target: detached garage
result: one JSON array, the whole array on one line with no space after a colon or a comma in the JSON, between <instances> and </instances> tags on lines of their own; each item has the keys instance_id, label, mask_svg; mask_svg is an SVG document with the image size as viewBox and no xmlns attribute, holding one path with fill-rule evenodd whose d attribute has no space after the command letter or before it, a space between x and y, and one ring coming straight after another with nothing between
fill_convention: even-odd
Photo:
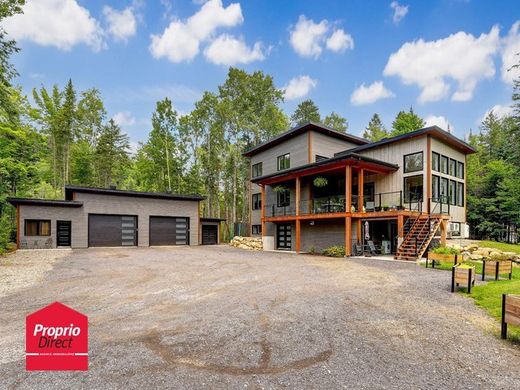
<instances>
[{"instance_id":1,"label":"detached garage","mask_svg":"<svg viewBox=\"0 0 520 390\"><path fill-rule=\"evenodd\" d=\"M137 216L121 215L89 214L88 219L88 235L89 247L106 247L129 246L137 246Z\"/></svg>"}]
</instances>

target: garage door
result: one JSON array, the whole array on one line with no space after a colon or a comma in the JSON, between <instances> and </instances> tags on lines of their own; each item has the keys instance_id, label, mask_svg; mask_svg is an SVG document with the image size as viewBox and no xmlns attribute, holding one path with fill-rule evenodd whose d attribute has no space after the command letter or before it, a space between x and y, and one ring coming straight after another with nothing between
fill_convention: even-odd
<instances>
[{"instance_id":1,"label":"garage door","mask_svg":"<svg viewBox=\"0 0 520 390\"><path fill-rule=\"evenodd\" d=\"M89 242L89 247L128 246L137 246L137 216L115 215L89 214L89 222L88 226Z\"/></svg>"},{"instance_id":2,"label":"garage door","mask_svg":"<svg viewBox=\"0 0 520 390\"><path fill-rule=\"evenodd\" d=\"M154 216L150 218L150 246L163 245L189 245L189 218L181 217L158 217Z\"/></svg>"},{"instance_id":3,"label":"garage door","mask_svg":"<svg viewBox=\"0 0 520 390\"><path fill-rule=\"evenodd\" d=\"M202 228L202 244L205 245L213 245L217 244L217 241L218 229L216 225L203 225Z\"/></svg>"}]
</instances>

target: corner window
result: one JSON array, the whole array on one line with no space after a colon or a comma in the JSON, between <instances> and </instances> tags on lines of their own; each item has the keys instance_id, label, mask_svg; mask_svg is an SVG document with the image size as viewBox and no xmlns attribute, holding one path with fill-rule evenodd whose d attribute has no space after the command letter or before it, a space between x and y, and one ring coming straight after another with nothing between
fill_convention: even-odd
<instances>
[{"instance_id":1,"label":"corner window","mask_svg":"<svg viewBox=\"0 0 520 390\"><path fill-rule=\"evenodd\" d=\"M24 235L27 236L51 236L51 224L50 220L25 220Z\"/></svg>"},{"instance_id":2,"label":"corner window","mask_svg":"<svg viewBox=\"0 0 520 390\"><path fill-rule=\"evenodd\" d=\"M457 176L457 161L453 159L450 159L449 164L449 174L452 176Z\"/></svg>"},{"instance_id":3,"label":"corner window","mask_svg":"<svg viewBox=\"0 0 520 390\"><path fill-rule=\"evenodd\" d=\"M432 170L439 172L440 170L440 156L438 153L434 152L432 152Z\"/></svg>"},{"instance_id":4,"label":"corner window","mask_svg":"<svg viewBox=\"0 0 520 390\"><path fill-rule=\"evenodd\" d=\"M440 172L445 173L443 174L448 174L448 157L444 156L441 156L440 165L441 167Z\"/></svg>"},{"instance_id":5,"label":"corner window","mask_svg":"<svg viewBox=\"0 0 520 390\"><path fill-rule=\"evenodd\" d=\"M282 190L284 191L277 192L277 206L280 207L285 207L290 205L290 191L288 190Z\"/></svg>"},{"instance_id":6,"label":"corner window","mask_svg":"<svg viewBox=\"0 0 520 390\"><path fill-rule=\"evenodd\" d=\"M261 209L262 205L261 204L261 194L259 193L252 195L252 210L257 210Z\"/></svg>"},{"instance_id":7,"label":"corner window","mask_svg":"<svg viewBox=\"0 0 520 390\"><path fill-rule=\"evenodd\" d=\"M457 206L464 207L464 183L458 182L457 185Z\"/></svg>"},{"instance_id":8,"label":"corner window","mask_svg":"<svg viewBox=\"0 0 520 390\"><path fill-rule=\"evenodd\" d=\"M450 180L449 187L449 201L450 205L456 205L457 193L457 182L452 180Z\"/></svg>"},{"instance_id":9,"label":"corner window","mask_svg":"<svg viewBox=\"0 0 520 390\"><path fill-rule=\"evenodd\" d=\"M257 177L262 176L262 162L252 165L252 176L253 178Z\"/></svg>"},{"instance_id":10,"label":"corner window","mask_svg":"<svg viewBox=\"0 0 520 390\"><path fill-rule=\"evenodd\" d=\"M404 156L404 173L420 171L423 169L423 152L417 152L419 153L409 154Z\"/></svg>"},{"instance_id":11,"label":"corner window","mask_svg":"<svg viewBox=\"0 0 520 390\"><path fill-rule=\"evenodd\" d=\"M279 171L284 170L290 168L290 155L291 154L287 153L277 158L277 170Z\"/></svg>"},{"instance_id":12,"label":"corner window","mask_svg":"<svg viewBox=\"0 0 520 390\"><path fill-rule=\"evenodd\" d=\"M461 179L464 179L464 163L460 162L458 162L457 165L457 177Z\"/></svg>"},{"instance_id":13,"label":"corner window","mask_svg":"<svg viewBox=\"0 0 520 390\"><path fill-rule=\"evenodd\" d=\"M262 234L262 228L261 230L262 225L252 225L252 234L254 235L258 235Z\"/></svg>"},{"instance_id":14,"label":"corner window","mask_svg":"<svg viewBox=\"0 0 520 390\"><path fill-rule=\"evenodd\" d=\"M404 203L413 202L417 202L422 200L423 194L423 175L417 175L413 176L409 176L404 178Z\"/></svg>"},{"instance_id":15,"label":"corner window","mask_svg":"<svg viewBox=\"0 0 520 390\"><path fill-rule=\"evenodd\" d=\"M432 198L434 201L438 201L440 194L440 180L439 176L433 175L432 176Z\"/></svg>"}]
</instances>

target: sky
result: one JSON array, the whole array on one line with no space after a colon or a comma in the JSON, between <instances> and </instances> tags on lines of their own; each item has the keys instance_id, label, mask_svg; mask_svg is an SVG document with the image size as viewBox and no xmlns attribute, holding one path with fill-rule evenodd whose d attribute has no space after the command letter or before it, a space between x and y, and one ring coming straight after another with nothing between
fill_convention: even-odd
<instances>
[{"instance_id":1,"label":"sky","mask_svg":"<svg viewBox=\"0 0 520 390\"><path fill-rule=\"evenodd\" d=\"M131 138L133 145L145 140L149 132L151 115L158 100L169 97L180 114L188 114L204 91L215 91L225 80L230 65L252 72L258 69L273 76L276 86L285 90L284 110L289 116L302 100L311 99L317 104L323 117L333 111L349 119L349 133L361 135L373 114L378 113L388 129L398 111L412 108L430 124L436 124L462 138L472 129L477 132L481 119L492 109L499 117L510 112L513 79L520 76L520 70L508 71L520 58L514 54L520 53L520 5L519 1L453 0L425 1L313 1L143 0L114 1L104 0L27 0L23 15L16 15L2 22L10 38L16 39L21 50L12 60L20 74L16 81L27 94L41 86L64 85L70 77L79 91L94 87L100 90L108 112Z\"/></svg>"}]
</instances>

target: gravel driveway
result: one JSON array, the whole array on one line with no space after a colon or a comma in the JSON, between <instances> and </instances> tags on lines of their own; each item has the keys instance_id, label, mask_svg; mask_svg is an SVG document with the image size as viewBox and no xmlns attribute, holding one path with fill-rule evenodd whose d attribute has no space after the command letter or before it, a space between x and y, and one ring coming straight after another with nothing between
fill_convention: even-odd
<instances>
[{"instance_id":1,"label":"gravel driveway","mask_svg":"<svg viewBox=\"0 0 520 390\"><path fill-rule=\"evenodd\" d=\"M0 388L233 388L484 388L520 389L520 347L496 338L498 326L467 298L449 292L449 273L396 262L386 262L367 259L349 260L280 253L252 252L221 246L217 247L198 247L74 250L54 261L51 270L22 289L18 289L0 298ZM89 316L90 368L88 372L24 372L24 316L58 299Z\"/></svg>"}]
</instances>

